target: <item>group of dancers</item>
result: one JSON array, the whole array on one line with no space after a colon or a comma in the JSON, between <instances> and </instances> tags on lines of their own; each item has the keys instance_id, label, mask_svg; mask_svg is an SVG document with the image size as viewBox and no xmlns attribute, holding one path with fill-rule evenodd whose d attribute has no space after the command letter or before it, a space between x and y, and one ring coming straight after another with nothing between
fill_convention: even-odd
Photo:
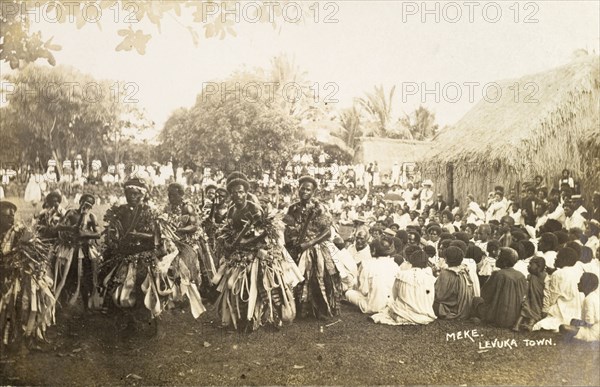
<instances>
[{"instance_id":1,"label":"group of dancers","mask_svg":"<svg viewBox=\"0 0 600 387\"><path fill-rule=\"evenodd\" d=\"M0 313L1 345L5 346L22 339L45 339L46 328L54 324L58 316L68 316L70 306L81 303L85 312L96 309L114 315L120 329L135 328L140 322L149 320L158 328L157 319L166 308L188 306L196 319L206 311L205 302L214 302L222 324L238 330L251 331L267 324L278 329L298 316L328 319L338 315L341 286L339 262L334 258L338 248L330 241L332 218L326 206L313 199L319 183L308 175L299 179L299 201L291 205L286 214L264 207L251 192L248 177L235 171L227 179L224 187L211 187L212 193L200 207L186 200L183 187L175 182L168 186L168 203L162 206L153 203L148 185L142 178L133 178L124 183L126 204L114 204L104 215L104 230L100 232L99 221L92 211L96 201L93 195L82 194L78 208L65 211L60 205L62 199L59 192L50 192L31 230L16 219L17 206L9 201L0 201L0 237L2 241L0 257Z\"/></svg>"}]
</instances>

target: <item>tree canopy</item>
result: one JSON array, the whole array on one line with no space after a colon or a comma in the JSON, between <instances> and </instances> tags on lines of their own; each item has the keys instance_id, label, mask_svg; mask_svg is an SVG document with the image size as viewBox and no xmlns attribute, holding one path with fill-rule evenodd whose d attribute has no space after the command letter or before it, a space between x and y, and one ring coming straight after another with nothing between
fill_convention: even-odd
<instances>
[{"instance_id":1,"label":"tree canopy","mask_svg":"<svg viewBox=\"0 0 600 387\"><path fill-rule=\"evenodd\" d=\"M191 109L181 109L174 112L168 120L160 135L162 154L170 154L181 163L214 164L225 170L237 169L253 174L264 168L279 168L285 161L290 159L294 148L298 143L301 134L297 119L286 114L282 110L273 108L264 101L252 101L245 98L239 98L234 94L225 96L217 95L208 96L204 93L198 97L197 102Z\"/></svg>"},{"instance_id":2,"label":"tree canopy","mask_svg":"<svg viewBox=\"0 0 600 387\"><path fill-rule=\"evenodd\" d=\"M59 161L73 157L75 153L86 152L88 157L93 154L97 157L101 157L112 150L117 160L123 153L122 145L128 137L128 133L145 127L146 122L142 112L138 111L135 105L124 103L119 83L97 80L90 76L67 66L47 67L29 65L19 71L7 77L5 96L8 103L2 110L2 118L3 128L7 128L8 141L18 144L23 153L20 158L24 160L51 157Z\"/></svg>"},{"instance_id":3,"label":"tree canopy","mask_svg":"<svg viewBox=\"0 0 600 387\"><path fill-rule=\"evenodd\" d=\"M243 18L252 23L270 24L275 28L280 27L282 20L299 22L305 19L304 15L309 13L310 4L286 0L274 2L270 1L255 1L249 6L239 1L187 0L138 0L134 1L116 0L90 0L82 1L60 0L2 0L0 10L0 60L7 62L14 69L18 68L22 62L27 63L34 62L38 59L46 59L52 66L56 63L53 52L60 50L61 46L53 42L53 38L45 39L40 32L31 32L31 19L62 23L74 23L79 29L89 24L94 24L101 28L102 22L130 24L128 28L119 29L118 34L123 40L114 48L118 51L135 51L141 55L145 54L147 45L153 36L149 29L162 33L162 20L168 16L189 32L192 43L197 47L202 37L223 39L227 36L236 36L236 22ZM304 10L298 12L298 20L287 18L284 14L286 7L292 5Z\"/></svg>"}]
</instances>

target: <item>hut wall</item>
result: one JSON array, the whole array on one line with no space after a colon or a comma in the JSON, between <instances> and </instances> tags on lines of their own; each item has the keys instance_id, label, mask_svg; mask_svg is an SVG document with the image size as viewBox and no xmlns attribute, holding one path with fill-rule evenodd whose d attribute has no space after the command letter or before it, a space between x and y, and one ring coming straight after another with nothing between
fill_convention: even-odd
<instances>
[{"instance_id":1,"label":"hut wall","mask_svg":"<svg viewBox=\"0 0 600 387\"><path fill-rule=\"evenodd\" d=\"M463 208L466 203L466 196L471 193L479 203L485 203L489 193L494 191L494 187L500 185L504 187L507 196L513 189L516 195L519 184L521 184L518 174L499 165L484 164L478 165L474 163L456 161L454 167L453 179L452 183L454 194L454 199L457 199ZM421 164L424 179L430 178L434 184L433 188L436 193L440 193L446 198L448 198L447 184L448 180L446 164L428 163L426 162Z\"/></svg>"}]
</instances>

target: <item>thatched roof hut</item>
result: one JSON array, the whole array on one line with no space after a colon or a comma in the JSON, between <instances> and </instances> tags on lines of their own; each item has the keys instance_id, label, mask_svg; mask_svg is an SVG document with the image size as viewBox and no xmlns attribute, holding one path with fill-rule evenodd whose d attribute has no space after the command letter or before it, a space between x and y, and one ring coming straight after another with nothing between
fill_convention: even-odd
<instances>
[{"instance_id":1,"label":"thatched roof hut","mask_svg":"<svg viewBox=\"0 0 600 387\"><path fill-rule=\"evenodd\" d=\"M423 160L424 156L431 150L432 142L425 141L394 139L375 137L361 137L359 146L354 157L354 162L360 162L364 163L377 162L382 172L390 172L394 162L403 163L417 163Z\"/></svg>"},{"instance_id":2,"label":"thatched roof hut","mask_svg":"<svg viewBox=\"0 0 600 387\"><path fill-rule=\"evenodd\" d=\"M470 193L480 200L484 200L495 185L503 185L507 193L512 189L518 190L523 183L532 181L537 174L545 176L548 187L557 186L561 171L565 168L569 169L573 177L580 182L582 193L587 197L600 186L599 164L600 150L600 64L598 56L584 56L566 65L541 73L512 80L498 82L502 95L489 95L478 103L453 127L439 134L435 140L435 146L422 166L423 176L434 180L437 190L448 195L449 186L453 186L454 196L460 200ZM449 178L449 164L454 173Z\"/></svg>"}]
</instances>

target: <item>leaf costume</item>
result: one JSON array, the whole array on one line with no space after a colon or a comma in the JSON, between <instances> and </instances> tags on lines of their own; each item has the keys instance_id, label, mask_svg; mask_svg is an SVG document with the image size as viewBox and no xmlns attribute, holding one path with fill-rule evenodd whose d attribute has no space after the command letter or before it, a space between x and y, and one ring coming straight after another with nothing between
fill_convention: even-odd
<instances>
[{"instance_id":1,"label":"leaf costume","mask_svg":"<svg viewBox=\"0 0 600 387\"><path fill-rule=\"evenodd\" d=\"M196 319L205 311L196 284L192 282L190 270L179 254L176 244L179 238L176 234L166 215L160 215L144 203L134 207L128 205L114 206L105 213L106 228L104 232L105 244L103 270L103 284L106 296L104 302L108 307L129 308L141 308L142 305L151 312L152 317L159 316L169 301L180 300L185 296L189 299L193 315ZM152 238L141 239L133 237L134 233L150 234Z\"/></svg>"},{"instance_id":2,"label":"leaf costume","mask_svg":"<svg viewBox=\"0 0 600 387\"><path fill-rule=\"evenodd\" d=\"M217 286L217 290L221 293L217 301L217 309L224 325L232 325L237 329L255 330L266 322L277 326L284 322L291 322L295 317L296 312L293 297L293 287L304 279L283 244L283 234L284 226L280 215L264 213L258 205L248 200L240 211L235 206L230 209L226 224L220 232L218 238L218 253L221 258L221 265L213 281Z\"/></svg>"},{"instance_id":3,"label":"leaf costume","mask_svg":"<svg viewBox=\"0 0 600 387\"><path fill-rule=\"evenodd\" d=\"M295 299L299 314L304 317L310 315L320 318L326 318L335 316L339 314L339 304L341 292L341 283L340 274L333 257L338 249L328 240L323 240L303 251L299 248L301 244L314 239L330 230L332 223L331 215L325 207L317 201L311 199L304 205L300 202L291 205L286 216L286 225L285 236L286 244L305 279L295 290Z\"/></svg>"},{"instance_id":4,"label":"leaf costume","mask_svg":"<svg viewBox=\"0 0 600 387\"><path fill-rule=\"evenodd\" d=\"M52 280L48 273L49 261L49 247L39 239L38 235L31 233L23 224L14 224L5 234L1 235L0 262L0 346L13 342L23 335L29 337L45 340L45 333L47 328L55 323L55 300L52 290Z\"/></svg>"}]
</instances>

